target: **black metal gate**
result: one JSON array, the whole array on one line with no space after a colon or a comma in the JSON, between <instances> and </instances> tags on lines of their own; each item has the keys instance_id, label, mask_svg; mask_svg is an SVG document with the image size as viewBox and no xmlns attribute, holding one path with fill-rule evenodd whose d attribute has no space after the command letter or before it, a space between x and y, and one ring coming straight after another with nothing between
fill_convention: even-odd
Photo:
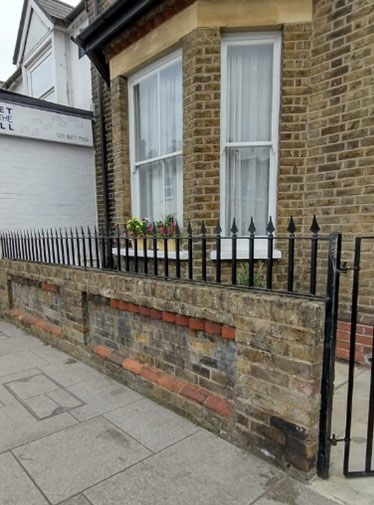
<instances>
[{"instance_id":1,"label":"black metal gate","mask_svg":"<svg viewBox=\"0 0 374 505\"><path fill-rule=\"evenodd\" d=\"M321 405L319 451L317 465L317 471L319 476L326 479L329 475L330 455L331 447L344 442L343 474L347 477L363 477L374 476L373 453L374 418L374 331L372 337L372 342L367 421L365 447L365 454L362 459L362 468L358 470L350 470L351 460L353 399L355 382L356 354L356 338L358 319L358 302L360 290L360 277L362 249L362 243L374 245L374 237L355 237L353 276L351 310L347 399L346 408L345 431L344 438L338 440L334 434L331 438L332 412L334 385L335 356L338 309L339 280L340 274L348 271L340 266L341 250L341 236L337 235L335 241L330 241L329 261L327 285L324 354L321 395Z\"/></svg>"},{"instance_id":2,"label":"black metal gate","mask_svg":"<svg viewBox=\"0 0 374 505\"><path fill-rule=\"evenodd\" d=\"M372 348L371 365L369 399L367 423L366 442L365 458L362 464L362 470L354 471L349 470L350 465L352 422L353 396L355 380L354 376L355 366L356 342L356 336L358 313L358 300L360 285L360 269L362 244L368 241L374 242L374 237L356 237L355 242L354 269L352 296L350 340L349 361L348 388L347 399L346 422L344 442L344 475L347 477L359 477L374 476L374 470L372 461L373 453L374 410L374 336L373 334Z\"/></svg>"}]
</instances>

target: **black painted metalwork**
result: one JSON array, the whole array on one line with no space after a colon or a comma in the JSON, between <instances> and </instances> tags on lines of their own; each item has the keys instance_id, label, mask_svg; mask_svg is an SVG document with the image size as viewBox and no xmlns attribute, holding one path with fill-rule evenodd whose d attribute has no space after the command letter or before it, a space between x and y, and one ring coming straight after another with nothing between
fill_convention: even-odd
<instances>
[{"instance_id":1,"label":"black painted metalwork","mask_svg":"<svg viewBox=\"0 0 374 505\"><path fill-rule=\"evenodd\" d=\"M266 229L267 235L268 252L267 257L267 268L266 285L268 290L272 290L273 278L273 260L274 238L274 234L275 228L272 221L272 219L270 216L269 222Z\"/></svg>"},{"instance_id":2,"label":"black painted metalwork","mask_svg":"<svg viewBox=\"0 0 374 505\"><path fill-rule=\"evenodd\" d=\"M39 230L31 232L9 231L0 233L0 243L3 256L14 259L80 267L131 272L140 275L161 275L167 278L186 279L206 282L272 290L301 293L325 297L325 293L317 293L317 269L323 268L322 260L318 261L315 245L309 258L307 246L298 248L298 253L303 254L303 262L308 261L314 280L304 278L298 285L297 291L294 285L294 272L296 257L296 241L303 241L314 244L322 242L327 243L328 237L319 235L319 225L314 218L311 228L312 235L304 236L296 236L296 226L291 216L288 227L288 234L276 236L273 222L270 217L266 230L266 235L258 235L254 221L250 216L247 236L240 236L236 220L231 223L230 233L224 236L219 220L215 227L203 221L194 230L190 221L182 233L177 223L172 235L165 228L161 236L154 225L151 234L129 235L127 227L116 226L113 230L103 230L79 227L62 230ZM255 272L260 258L266 262L265 283L261 287L257 285ZM278 257L285 253L287 261L280 262L282 275L274 279L273 271L277 263L275 251ZM267 251L264 258L263 248L264 241L267 245ZM163 264L163 272L159 272L160 264ZM314 285L313 289L309 289L310 282ZM261 256L256 256L260 250ZM283 242L283 246L277 246Z\"/></svg>"},{"instance_id":3,"label":"black painted metalwork","mask_svg":"<svg viewBox=\"0 0 374 505\"><path fill-rule=\"evenodd\" d=\"M231 279L232 285L236 285L237 283L237 237L238 231L239 231L237 227L235 218L234 217L233 222L231 229L232 239L231 237L232 242L232 246L231 269Z\"/></svg>"},{"instance_id":4,"label":"black painted metalwork","mask_svg":"<svg viewBox=\"0 0 374 505\"><path fill-rule=\"evenodd\" d=\"M340 269L342 236L338 233L331 233L329 241L326 294L325 319L325 327L323 361L321 387L321 401L320 418L319 441L317 464L317 472L320 477L326 479L329 475L329 470L331 446L331 435L332 413L334 382L335 356L337 327Z\"/></svg>"},{"instance_id":5,"label":"black painted metalwork","mask_svg":"<svg viewBox=\"0 0 374 505\"><path fill-rule=\"evenodd\" d=\"M287 289L289 292L293 292L294 280L294 267L295 245L295 238L296 228L292 215L289 221L288 230L289 234L288 249L288 270Z\"/></svg>"},{"instance_id":6,"label":"black painted metalwork","mask_svg":"<svg viewBox=\"0 0 374 505\"><path fill-rule=\"evenodd\" d=\"M355 242L355 250L354 254L352 296L351 307L351 317L348 382L345 435L343 440L345 445L344 450L344 455L343 472L346 477L365 477L374 476L374 469L372 461L373 449L374 411L374 333L372 337L372 353L368 410L367 427L366 446L365 455L363 463L363 470L350 470L351 443L352 441L352 417L354 401L355 366L356 356L356 338L358 318L358 303L360 284L360 279L362 246L363 242L367 245L374 242L374 237L356 237Z\"/></svg>"},{"instance_id":7,"label":"black painted metalwork","mask_svg":"<svg viewBox=\"0 0 374 505\"><path fill-rule=\"evenodd\" d=\"M320 229L314 214L312 224L310 230L312 232L311 243L311 261L310 284L310 293L315 295L316 291L317 271L317 265L318 243L318 236Z\"/></svg>"}]
</instances>

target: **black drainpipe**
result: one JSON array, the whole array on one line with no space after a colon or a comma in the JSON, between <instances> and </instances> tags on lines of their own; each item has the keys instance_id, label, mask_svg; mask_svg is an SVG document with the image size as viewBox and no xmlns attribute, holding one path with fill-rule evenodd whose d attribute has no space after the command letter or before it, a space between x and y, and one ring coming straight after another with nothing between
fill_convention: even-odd
<instances>
[{"instance_id":1,"label":"black drainpipe","mask_svg":"<svg viewBox=\"0 0 374 505\"><path fill-rule=\"evenodd\" d=\"M104 213L104 222L105 230L109 231L110 227L109 209L108 188L107 163L107 142L105 132L105 122L103 110L104 109L103 98L103 89L104 83L102 78L96 70L98 102L99 146L101 162L102 185ZM97 18L98 12L99 0L94 0L94 17Z\"/></svg>"}]
</instances>

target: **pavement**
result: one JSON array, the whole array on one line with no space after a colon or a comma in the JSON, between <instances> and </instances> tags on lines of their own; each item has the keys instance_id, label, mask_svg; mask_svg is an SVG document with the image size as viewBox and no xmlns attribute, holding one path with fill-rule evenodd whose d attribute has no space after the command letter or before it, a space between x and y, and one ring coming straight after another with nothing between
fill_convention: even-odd
<instances>
[{"instance_id":1,"label":"pavement","mask_svg":"<svg viewBox=\"0 0 374 505\"><path fill-rule=\"evenodd\" d=\"M315 490L339 501L351 505L374 505L374 477L356 478L344 478L343 470L344 443L339 443L331 449L330 478L325 481L317 478L312 485ZM350 465L350 470L364 471L367 432L367 424L370 389L370 369L356 365L355 370L352 419L352 434ZM335 370L335 389L333 409L332 432L336 434L336 438L344 438L345 428L348 379L348 365L337 362ZM374 468L374 456L373 454L372 468Z\"/></svg>"},{"instance_id":2,"label":"pavement","mask_svg":"<svg viewBox=\"0 0 374 505\"><path fill-rule=\"evenodd\" d=\"M7 322L0 322L0 505L38 505L53 504L76 505L317 505L331 505L335 502L319 494L310 487L292 479L280 470L224 441L169 410L164 408L62 352L47 345Z\"/></svg>"}]
</instances>

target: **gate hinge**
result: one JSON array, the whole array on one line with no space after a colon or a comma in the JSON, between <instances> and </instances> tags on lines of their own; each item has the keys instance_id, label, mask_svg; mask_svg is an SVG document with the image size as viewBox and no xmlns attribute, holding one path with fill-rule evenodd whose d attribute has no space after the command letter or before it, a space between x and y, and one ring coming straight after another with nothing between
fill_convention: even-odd
<instances>
[{"instance_id":1,"label":"gate hinge","mask_svg":"<svg viewBox=\"0 0 374 505\"><path fill-rule=\"evenodd\" d=\"M345 261L346 262L342 262L341 267L338 269L337 270L339 273L344 274L348 272L349 271L353 271L357 270L357 267L353 267L349 268L347 266L347 262Z\"/></svg>"},{"instance_id":2,"label":"gate hinge","mask_svg":"<svg viewBox=\"0 0 374 505\"><path fill-rule=\"evenodd\" d=\"M346 442L347 439L345 438L336 438L336 436L337 435L333 434L331 440L330 438L330 442L332 446L336 446L338 443L342 442Z\"/></svg>"}]
</instances>

